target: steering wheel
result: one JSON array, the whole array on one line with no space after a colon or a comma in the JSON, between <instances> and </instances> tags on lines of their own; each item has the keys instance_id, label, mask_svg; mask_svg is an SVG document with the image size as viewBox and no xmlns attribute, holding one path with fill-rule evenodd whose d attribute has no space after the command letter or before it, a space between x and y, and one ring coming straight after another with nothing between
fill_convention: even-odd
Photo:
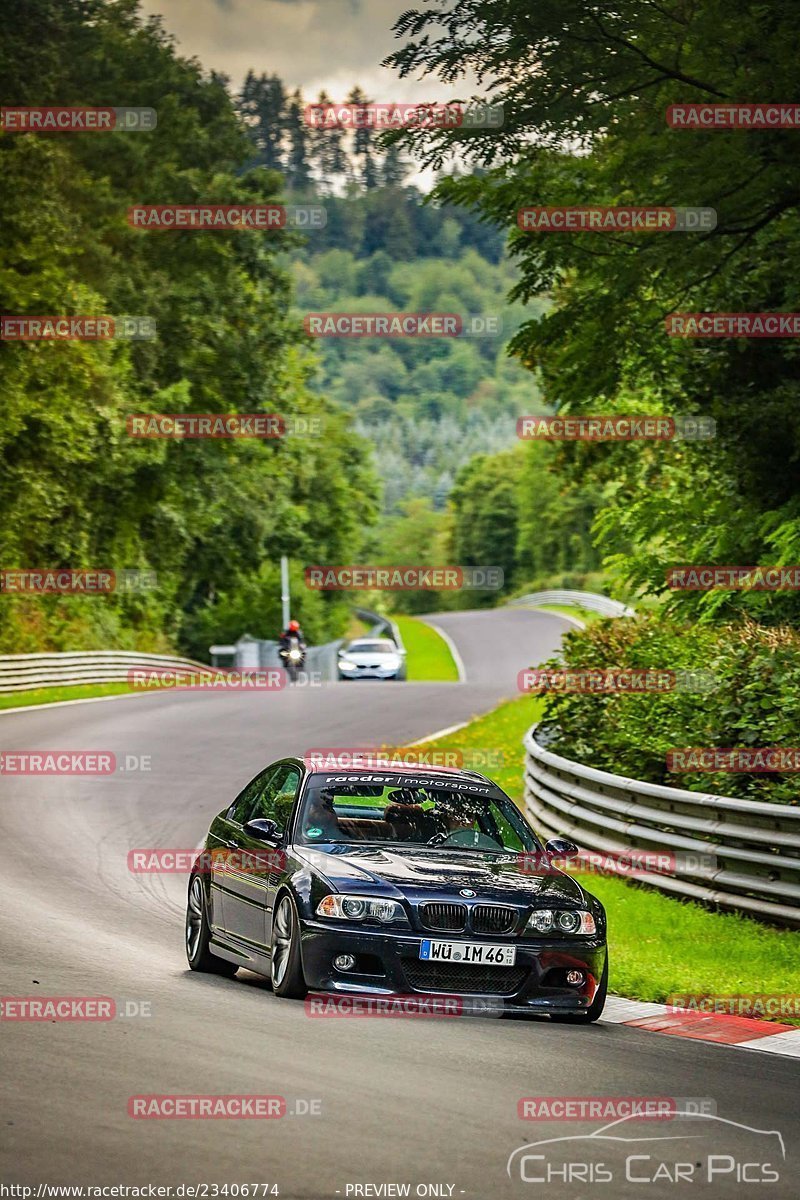
<instances>
[{"instance_id":1,"label":"steering wheel","mask_svg":"<svg viewBox=\"0 0 800 1200\"><path fill-rule=\"evenodd\" d=\"M502 848L494 839L477 830L467 829L459 829L447 834L441 832L436 834L428 841L427 845L438 845L468 848L497 850Z\"/></svg>"}]
</instances>

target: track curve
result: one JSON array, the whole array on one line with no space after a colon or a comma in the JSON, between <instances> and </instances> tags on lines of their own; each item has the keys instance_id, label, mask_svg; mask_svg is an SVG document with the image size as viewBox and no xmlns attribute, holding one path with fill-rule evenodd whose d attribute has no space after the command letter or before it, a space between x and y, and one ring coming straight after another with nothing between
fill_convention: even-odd
<instances>
[{"instance_id":1,"label":"track curve","mask_svg":"<svg viewBox=\"0 0 800 1200\"><path fill-rule=\"evenodd\" d=\"M301 1004L274 998L267 982L243 972L233 981L191 974L181 945L186 876L130 874L126 857L131 847L197 846L212 816L266 761L316 745L402 743L462 721L516 693L516 671L553 653L567 624L555 613L494 610L432 617L454 641L465 665L466 680L458 684L337 684L271 693L146 695L105 702L39 709L0 716L0 749L111 750L119 757L150 755L152 767L97 779L3 777L0 822L5 852L0 882L3 911L2 993L9 996L102 995L151 1006L152 1015L102 1023L0 1022L3 1061L2 1178L9 1183L93 1184L276 1183L283 1198L382 1194L347 1191L357 1184L439 1184L444 1196L482 1198L534 1195L534 1186L506 1173L507 1157L526 1141L595 1129L596 1125L530 1125L516 1115L520 1097L542 1095L654 1095L713 1097L722 1116L760 1129L783 1130L789 1155L796 1153L795 1066L789 1060L664 1037L607 1023L581 1030L537 1020L311 1020ZM127 1097L144 1093L274 1094L320 1103L321 1114L266 1121L136 1121L127 1116ZM665 1181L646 1188L647 1197L682 1196L685 1191ZM586 1194L580 1186L549 1185L556 1197ZM641 1187L620 1183L605 1195L642 1195ZM797 1194L783 1182L768 1188L771 1197ZM616 1145L605 1156L621 1164L624 1151ZM745 1195L720 1183L713 1195Z\"/></svg>"}]
</instances>

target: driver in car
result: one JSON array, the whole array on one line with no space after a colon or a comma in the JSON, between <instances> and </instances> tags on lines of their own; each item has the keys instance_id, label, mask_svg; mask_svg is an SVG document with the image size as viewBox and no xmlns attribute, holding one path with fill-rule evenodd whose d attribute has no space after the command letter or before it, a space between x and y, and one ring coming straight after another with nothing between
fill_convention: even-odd
<instances>
[{"instance_id":1,"label":"driver in car","mask_svg":"<svg viewBox=\"0 0 800 1200\"><path fill-rule=\"evenodd\" d=\"M399 788L388 793L384 817L392 829L394 837L398 840L424 844L443 829L442 822L432 813L433 803L424 791L407 788Z\"/></svg>"},{"instance_id":2,"label":"driver in car","mask_svg":"<svg viewBox=\"0 0 800 1200\"><path fill-rule=\"evenodd\" d=\"M463 847L495 844L495 839L482 832L480 825L480 819L483 814L483 809L476 805L469 797L459 795L442 797L437 805L436 815L443 830L439 840Z\"/></svg>"}]
</instances>

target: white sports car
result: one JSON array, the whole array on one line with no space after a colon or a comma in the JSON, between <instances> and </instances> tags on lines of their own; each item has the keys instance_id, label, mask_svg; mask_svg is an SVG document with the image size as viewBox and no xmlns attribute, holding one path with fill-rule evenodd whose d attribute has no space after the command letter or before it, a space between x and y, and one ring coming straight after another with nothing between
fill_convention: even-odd
<instances>
[{"instance_id":1,"label":"white sports car","mask_svg":"<svg viewBox=\"0 0 800 1200\"><path fill-rule=\"evenodd\" d=\"M387 638L367 638L353 639L339 651L338 666L339 679L375 678L385 680L402 678L404 671L404 659L394 642Z\"/></svg>"}]
</instances>

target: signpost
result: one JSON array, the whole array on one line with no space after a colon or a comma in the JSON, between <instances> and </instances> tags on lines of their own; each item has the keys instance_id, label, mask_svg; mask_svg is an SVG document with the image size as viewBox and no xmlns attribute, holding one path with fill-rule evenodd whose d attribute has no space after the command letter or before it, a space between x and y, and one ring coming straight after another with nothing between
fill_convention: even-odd
<instances>
[{"instance_id":1,"label":"signpost","mask_svg":"<svg viewBox=\"0 0 800 1200\"><path fill-rule=\"evenodd\" d=\"M282 614L282 627L285 631L291 618L290 607L290 590L289 579L288 558L285 556L281 556L281 592Z\"/></svg>"}]
</instances>

